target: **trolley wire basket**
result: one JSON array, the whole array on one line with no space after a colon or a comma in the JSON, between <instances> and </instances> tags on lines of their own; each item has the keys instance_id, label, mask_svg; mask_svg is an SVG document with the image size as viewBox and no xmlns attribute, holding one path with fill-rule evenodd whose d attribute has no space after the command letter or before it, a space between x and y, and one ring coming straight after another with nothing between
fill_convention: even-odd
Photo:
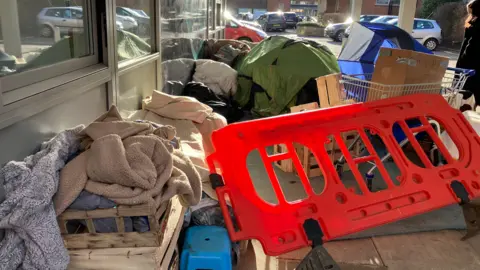
<instances>
[{"instance_id":1,"label":"trolley wire basket","mask_svg":"<svg viewBox=\"0 0 480 270\"><path fill-rule=\"evenodd\" d=\"M389 85L371 82L372 74L341 75L340 82L343 86L340 92L340 99L343 104L349 104L355 102L364 102L373 101L386 98L420 93L439 94L443 95L449 103L463 88L467 79L471 76L475 74L475 70L469 70L453 68L448 68L442 80L443 81L429 83L396 85ZM398 126L392 130L395 137L401 148L410 143L408 139ZM372 190L372 181L374 177L374 172L377 167L376 163L371 165L373 166L366 172L365 177L369 189ZM345 163L345 156L343 155L335 161L335 166L338 173L341 177L343 170ZM440 124L436 121L429 118L429 123L434 129L437 134L441 133ZM440 161L441 157L433 153L436 147L433 145L430 151L430 159ZM347 148L350 152L356 144L361 140L358 134L351 144L347 145ZM415 127L422 124L415 121L407 121L408 127ZM386 162L390 157L388 151L381 159L381 163ZM414 133L415 137L420 138L425 134L419 133Z\"/></svg>"},{"instance_id":2,"label":"trolley wire basket","mask_svg":"<svg viewBox=\"0 0 480 270\"><path fill-rule=\"evenodd\" d=\"M372 74L362 74L348 75L342 74L340 82L343 86L343 91L339 91L340 99L343 104L349 104L353 102L362 102L373 101L386 98L421 93L442 94L447 100L456 96L460 90L462 90L468 77L474 74L474 70L468 70L452 68L448 68L442 80L437 82L414 84L391 85L372 82Z\"/></svg>"}]
</instances>

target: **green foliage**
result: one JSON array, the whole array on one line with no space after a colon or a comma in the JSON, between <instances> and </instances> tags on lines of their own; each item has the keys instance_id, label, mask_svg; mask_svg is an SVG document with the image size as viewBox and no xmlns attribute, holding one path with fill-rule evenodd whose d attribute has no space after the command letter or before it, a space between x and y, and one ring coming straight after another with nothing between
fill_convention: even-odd
<instances>
[{"instance_id":1,"label":"green foliage","mask_svg":"<svg viewBox=\"0 0 480 270\"><path fill-rule=\"evenodd\" d=\"M462 0L423 0L421 10L420 16L423 18L427 18L433 14L437 8L447 3L456 2L462 2Z\"/></svg>"}]
</instances>

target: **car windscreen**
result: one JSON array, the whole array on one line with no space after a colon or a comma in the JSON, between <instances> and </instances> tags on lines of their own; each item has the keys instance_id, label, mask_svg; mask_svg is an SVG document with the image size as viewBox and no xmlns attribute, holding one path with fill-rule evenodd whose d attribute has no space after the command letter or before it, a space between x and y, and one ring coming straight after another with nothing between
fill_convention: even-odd
<instances>
[{"instance_id":1,"label":"car windscreen","mask_svg":"<svg viewBox=\"0 0 480 270\"><path fill-rule=\"evenodd\" d=\"M283 15L275 14L271 14L268 16L268 20L271 21L283 21L284 19Z\"/></svg>"},{"instance_id":2,"label":"car windscreen","mask_svg":"<svg viewBox=\"0 0 480 270\"><path fill-rule=\"evenodd\" d=\"M379 17L369 22L376 23L385 23L395 18L396 17L392 17L383 16Z\"/></svg>"},{"instance_id":3,"label":"car windscreen","mask_svg":"<svg viewBox=\"0 0 480 270\"><path fill-rule=\"evenodd\" d=\"M285 18L285 19L290 20L295 20L296 16L296 14L290 13L286 13L284 14Z\"/></svg>"},{"instance_id":4,"label":"car windscreen","mask_svg":"<svg viewBox=\"0 0 480 270\"><path fill-rule=\"evenodd\" d=\"M235 28L240 26L244 26L244 24L238 20L234 18L233 18L228 19L230 20L230 26Z\"/></svg>"},{"instance_id":5,"label":"car windscreen","mask_svg":"<svg viewBox=\"0 0 480 270\"><path fill-rule=\"evenodd\" d=\"M363 16L360 18L360 22L369 22L379 17L377 16Z\"/></svg>"}]
</instances>

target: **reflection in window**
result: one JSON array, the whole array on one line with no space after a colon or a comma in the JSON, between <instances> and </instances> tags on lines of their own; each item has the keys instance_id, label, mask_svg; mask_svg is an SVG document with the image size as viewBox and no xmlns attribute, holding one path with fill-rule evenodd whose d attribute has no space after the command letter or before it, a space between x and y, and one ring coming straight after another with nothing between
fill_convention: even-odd
<instances>
[{"instance_id":1,"label":"reflection in window","mask_svg":"<svg viewBox=\"0 0 480 270\"><path fill-rule=\"evenodd\" d=\"M87 11L87 0L60 1L56 0L46 1L25 1L7 0L0 3L0 77L47 66L68 60L87 56L93 54L91 38L91 19Z\"/></svg>"},{"instance_id":2,"label":"reflection in window","mask_svg":"<svg viewBox=\"0 0 480 270\"><path fill-rule=\"evenodd\" d=\"M215 4L216 0L209 0L208 11L208 19L209 23L208 23L210 31L211 30L215 29L215 20L214 15L213 8Z\"/></svg>"},{"instance_id":3,"label":"reflection in window","mask_svg":"<svg viewBox=\"0 0 480 270\"><path fill-rule=\"evenodd\" d=\"M127 60L147 55L152 52L153 30L152 32L153 23L152 19L154 15L153 10L153 0L137 0L133 1L127 0L116 0L116 15L117 37L118 55L119 61Z\"/></svg>"},{"instance_id":4,"label":"reflection in window","mask_svg":"<svg viewBox=\"0 0 480 270\"><path fill-rule=\"evenodd\" d=\"M161 37L162 47L162 60L169 60L179 58L197 58L202 46L206 34L207 20L207 0L161 0L161 17L162 33Z\"/></svg>"}]
</instances>

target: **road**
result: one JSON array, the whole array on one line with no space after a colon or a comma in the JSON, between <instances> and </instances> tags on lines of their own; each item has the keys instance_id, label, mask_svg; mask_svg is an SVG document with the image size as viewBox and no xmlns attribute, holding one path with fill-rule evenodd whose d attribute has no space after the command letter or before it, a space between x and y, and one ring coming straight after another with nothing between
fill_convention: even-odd
<instances>
[{"instance_id":1,"label":"road","mask_svg":"<svg viewBox=\"0 0 480 270\"><path fill-rule=\"evenodd\" d=\"M317 42L325 45L338 57L341 51L341 44L342 43L333 41L329 38L324 37L316 38L304 37L307 39L313 40ZM454 51L444 50L438 49L440 50L435 51L436 56L437 55L446 57L450 59L449 64L450 67L455 67L458 56L458 53ZM281 33L282 32L268 32L267 34L272 36L276 35L280 35L285 36L291 38L296 38L295 30L290 29L285 32Z\"/></svg>"}]
</instances>

